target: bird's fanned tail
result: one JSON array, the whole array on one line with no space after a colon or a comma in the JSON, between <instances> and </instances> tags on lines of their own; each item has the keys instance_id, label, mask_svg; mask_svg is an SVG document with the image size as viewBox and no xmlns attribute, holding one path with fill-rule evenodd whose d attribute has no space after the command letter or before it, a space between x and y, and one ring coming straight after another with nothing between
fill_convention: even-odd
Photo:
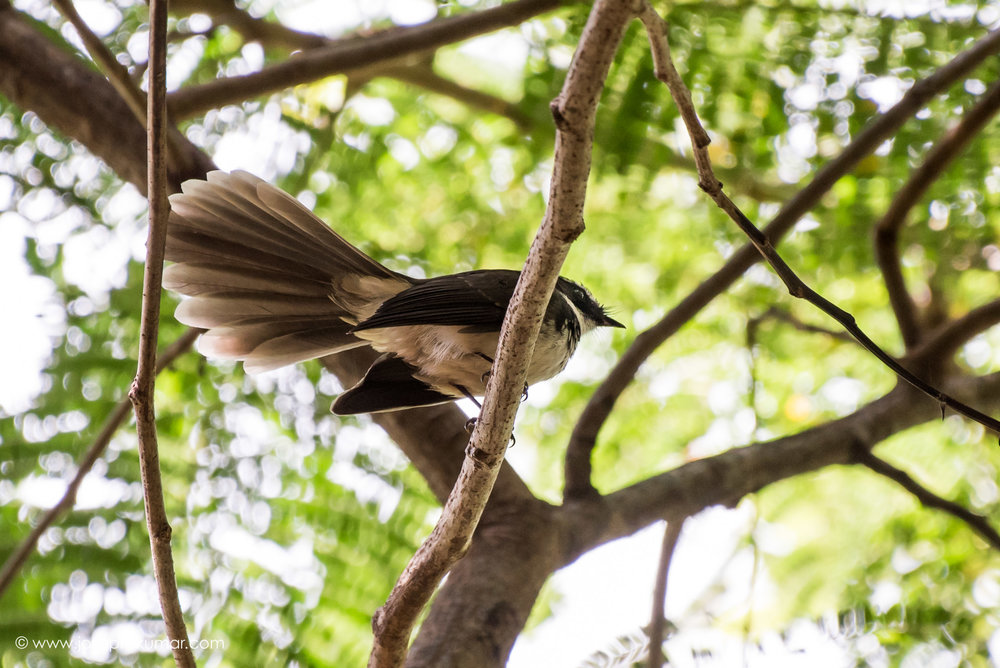
<instances>
[{"instance_id":1,"label":"bird's fanned tail","mask_svg":"<svg viewBox=\"0 0 1000 668\"><path fill-rule=\"evenodd\" d=\"M378 303L411 285L410 279L389 270L353 247L292 197L245 172L211 172L207 181L186 181L182 194L172 196L165 257L174 264L165 269L164 287L189 296L177 310L176 318L187 325L207 329L199 348L210 356L244 360L248 372L267 370L367 344L350 333L351 327L369 314L353 312L351 303Z\"/></svg>"}]
</instances>

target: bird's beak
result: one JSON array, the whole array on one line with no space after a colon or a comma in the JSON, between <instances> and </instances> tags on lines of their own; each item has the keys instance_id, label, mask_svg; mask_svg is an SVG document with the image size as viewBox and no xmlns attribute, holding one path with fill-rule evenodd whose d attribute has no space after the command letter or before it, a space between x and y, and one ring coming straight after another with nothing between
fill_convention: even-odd
<instances>
[{"instance_id":1,"label":"bird's beak","mask_svg":"<svg viewBox=\"0 0 1000 668\"><path fill-rule=\"evenodd\" d=\"M602 320L598 323L600 327L601 326L620 328L625 328L625 325L611 318L605 314Z\"/></svg>"}]
</instances>

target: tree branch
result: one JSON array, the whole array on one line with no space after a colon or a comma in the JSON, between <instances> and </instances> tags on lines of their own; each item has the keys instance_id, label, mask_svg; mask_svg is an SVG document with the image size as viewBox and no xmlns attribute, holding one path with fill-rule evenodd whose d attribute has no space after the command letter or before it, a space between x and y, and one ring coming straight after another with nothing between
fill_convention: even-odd
<instances>
[{"instance_id":1,"label":"tree branch","mask_svg":"<svg viewBox=\"0 0 1000 668\"><path fill-rule=\"evenodd\" d=\"M870 353L898 376L929 396L962 415L983 425L1000 435L1000 422L944 393L902 365L879 346L862 331L851 314L832 303L806 284L779 255L767 235L759 230L722 190L722 185L714 175L707 150L710 139L702 126L690 99L690 94L673 65L666 39L666 24L647 2L639 16L646 26L652 48L657 77L666 83L678 107L689 133L699 174L699 185L713 200L740 228L782 281L792 296L806 300L838 322Z\"/></svg>"},{"instance_id":2,"label":"tree branch","mask_svg":"<svg viewBox=\"0 0 1000 668\"><path fill-rule=\"evenodd\" d=\"M104 73L108 80L126 103L139 122L145 125L146 99L142 92L134 85L127 71L117 60L104 44L89 28L77 11L71 0L54 0L54 3L76 30L91 57Z\"/></svg>"},{"instance_id":3,"label":"tree branch","mask_svg":"<svg viewBox=\"0 0 1000 668\"><path fill-rule=\"evenodd\" d=\"M922 328L918 318L916 305L906 287L899 255L898 239L900 230L905 223L908 213L921 199L930 187L945 171L947 167L960 153L969 142L1000 109L1000 81L994 83L972 108L965 114L959 124L947 132L928 152L923 162L897 192L884 215L875 227L874 242L875 253L906 349L911 349L920 342Z\"/></svg>"},{"instance_id":4,"label":"tree branch","mask_svg":"<svg viewBox=\"0 0 1000 668\"><path fill-rule=\"evenodd\" d=\"M988 522L986 518L974 513L957 503L935 494L920 484L906 472L892 465L888 462L874 455L869 449L859 447L856 457L858 463L883 476L897 483L914 496L926 507L939 509L965 523L995 549L1000 550L1000 534Z\"/></svg>"},{"instance_id":5,"label":"tree branch","mask_svg":"<svg viewBox=\"0 0 1000 668\"><path fill-rule=\"evenodd\" d=\"M909 352L906 359L919 366L928 365L939 366L950 360L960 347L975 336L1000 323L1000 300L995 300L978 307L957 318L943 324L928 334L919 346Z\"/></svg>"},{"instance_id":6,"label":"tree branch","mask_svg":"<svg viewBox=\"0 0 1000 668\"><path fill-rule=\"evenodd\" d=\"M532 124L531 120L514 104L496 96L463 86L434 72L430 63L422 63L411 66L390 66L379 71L377 75L394 78L402 82L418 86L434 93L450 97L469 106L510 119L522 130L529 130Z\"/></svg>"},{"instance_id":7,"label":"tree branch","mask_svg":"<svg viewBox=\"0 0 1000 668\"><path fill-rule=\"evenodd\" d=\"M15 577L36 547L41 536L63 514L68 511L75 505L77 492L83 480L106 448L112 438L131 412L131 400L127 397L116 405L105 421L99 433L78 463L76 472L59 501L44 514L25 539L0 568L0 599L7 590ZM189 350L202 331L195 329L190 329L158 355L157 366L157 373L162 371L181 355Z\"/></svg>"},{"instance_id":8,"label":"tree branch","mask_svg":"<svg viewBox=\"0 0 1000 668\"><path fill-rule=\"evenodd\" d=\"M793 435L730 450L715 456L691 462L602 497L570 500L563 506L566 511L564 533L570 537L560 566L570 563L581 554L609 541L629 535L656 521L679 515L689 516L713 505L732 506L745 496L778 481L833 465L855 464L859 448L869 449L890 436L922 423L940 418L939 406L905 384L900 384L887 394L845 417L822 424ZM986 376L953 378L946 384L950 392L968 401L979 401L995 409L1000 405L1000 377L999 373Z\"/></svg>"},{"instance_id":9,"label":"tree branch","mask_svg":"<svg viewBox=\"0 0 1000 668\"><path fill-rule=\"evenodd\" d=\"M19 107L33 111L50 127L80 142L101 159L124 180L131 182L142 192L146 186L145 129L123 99L104 77L83 64L79 58L57 47L22 18L7 0L0 0L0 93ZM177 137L179 150L170 154L171 191L178 190L181 181L203 175L212 168L211 160L172 128L172 136Z\"/></svg>"},{"instance_id":10,"label":"tree branch","mask_svg":"<svg viewBox=\"0 0 1000 668\"><path fill-rule=\"evenodd\" d=\"M738 250L715 274L705 280L657 323L637 337L590 399L575 427L569 443L565 465L566 484L564 494L566 498L583 498L597 494L590 480L591 470L590 457L599 432L621 394L631 382L639 368L655 350L716 297L727 289L748 269L762 258L751 243ZM1000 51L1000 30L994 30L926 78L916 82L894 106L860 132L838 157L820 168L812 180L785 205L763 231L775 244L790 230L800 217L818 203L821 197L845 174L851 171L861 159L873 151L934 96L967 74L986 59Z\"/></svg>"},{"instance_id":11,"label":"tree branch","mask_svg":"<svg viewBox=\"0 0 1000 668\"><path fill-rule=\"evenodd\" d=\"M460 475L434 531L407 566L386 603L374 618L375 640L369 662L369 666L395 666L403 660L413 624L445 573L466 551L504 457L528 367L544 313L570 245L584 230L582 214L589 172L596 108L608 71L626 25L634 15L627 2L598 0L589 16L560 95L550 104L557 130L549 204L514 293L500 335L498 348L480 416L472 435Z\"/></svg>"},{"instance_id":12,"label":"tree branch","mask_svg":"<svg viewBox=\"0 0 1000 668\"><path fill-rule=\"evenodd\" d=\"M167 198L166 141L167 128L166 109L166 48L167 0L150 0L149 67L149 86L147 114L148 134L148 177L149 227L144 275L137 374L128 395L135 409L140 467L153 565L166 632L177 666L195 666L179 600L170 542L172 532L164 505L159 465L154 398L161 287L169 206Z\"/></svg>"},{"instance_id":13,"label":"tree branch","mask_svg":"<svg viewBox=\"0 0 1000 668\"><path fill-rule=\"evenodd\" d=\"M666 625L665 606L667 591L667 583L670 566L686 517L678 517L668 520L665 529L653 592L653 596L651 616L648 632L648 640L649 652L647 663L649 668L661 668L664 664L663 645Z\"/></svg>"},{"instance_id":14,"label":"tree branch","mask_svg":"<svg viewBox=\"0 0 1000 668\"><path fill-rule=\"evenodd\" d=\"M520 23L532 17L555 8L561 0L516 0L493 8L432 21L416 26L387 30L362 38L350 38L304 52L294 57L251 74L220 79L209 83L183 88L170 94L169 105L173 119L188 118L208 109L240 102L247 98L281 90L332 75L370 67L387 60L396 60Z\"/></svg>"},{"instance_id":15,"label":"tree branch","mask_svg":"<svg viewBox=\"0 0 1000 668\"><path fill-rule=\"evenodd\" d=\"M306 49L320 47L328 44L330 40L320 35L294 30L276 22L252 16L247 11L236 6L234 0L170 0L170 11L176 15L185 15L200 13L209 15L215 25L224 24L235 30L247 41L256 41L268 46L282 47L290 49Z\"/></svg>"},{"instance_id":16,"label":"tree branch","mask_svg":"<svg viewBox=\"0 0 1000 668\"><path fill-rule=\"evenodd\" d=\"M766 321L770 319L785 323L797 330L803 332L823 335L839 341L855 343L855 341L851 336L841 331L835 331L801 321L793 315L775 306L771 306L762 314L748 320L748 330L754 332ZM750 336L751 343L756 343L756 336Z\"/></svg>"}]
</instances>

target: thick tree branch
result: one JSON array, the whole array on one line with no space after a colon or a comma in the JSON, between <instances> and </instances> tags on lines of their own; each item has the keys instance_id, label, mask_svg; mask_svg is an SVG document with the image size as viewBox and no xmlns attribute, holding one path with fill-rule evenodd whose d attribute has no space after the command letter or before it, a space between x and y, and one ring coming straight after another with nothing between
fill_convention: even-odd
<instances>
[{"instance_id":1,"label":"thick tree branch","mask_svg":"<svg viewBox=\"0 0 1000 668\"><path fill-rule=\"evenodd\" d=\"M926 507L939 509L965 523L995 549L1000 550L1000 534L988 523L987 519L970 511L959 504L935 494L923 486L907 473L876 456L867 449L861 448L856 455L858 463L883 476L897 483L914 496Z\"/></svg>"},{"instance_id":2,"label":"thick tree branch","mask_svg":"<svg viewBox=\"0 0 1000 668\"><path fill-rule=\"evenodd\" d=\"M727 451L719 455L689 463L602 497L567 501L564 532L569 538L562 563L569 563L581 554L609 541L629 535L653 522L678 515L691 515L713 505L732 506L745 496L777 481L833 465L855 464L859 450L869 449L890 436L922 423L940 418L939 405L902 383L886 395L864 406L852 414L790 436ZM966 401L979 402L995 410L1000 406L1000 373L987 376L953 378L946 383L947 390Z\"/></svg>"},{"instance_id":3,"label":"thick tree branch","mask_svg":"<svg viewBox=\"0 0 1000 668\"><path fill-rule=\"evenodd\" d=\"M548 207L517 285L500 334L498 348L479 419L476 424L457 483L447 501L440 521L404 571L387 601L374 619L375 638L369 666L396 666L404 659L411 630L418 616L447 570L465 553L501 466L543 315L571 243L584 231L582 213L589 173L596 107L611 63L628 21L635 15L628 1L599 0L591 11L562 90L551 106L557 129L553 173Z\"/></svg>"},{"instance_id":4,"label":"thick tree branch","mask_svg":"<svg viewBox=\"0 0 1000 668\"><path fill-rule=\"evenodd\" d=\"M312 49L255 73L221 79L208 83L179 89L170 96L169 105L173 118L178 119L190 117L208 109L241 102L248 98L282 90L295 85L312 81L328 76L370 67L387 60L394 61L516 24L559 6L561 0L516 0L490 9L436 20L416 26L387 30L362 38L352 38L332 43L328 46Z\"/></svg>"},{"instance_id":5,"label":"thick tree branch","mask_svg":"<svg viewBox=\"0 0 1000 668\"><path fill-rule=\"evenodd\" d=\"M149 220L146 260L144 270L137 374L128 395L135 409L139 457L147 524L149 532L153 566L165 628L176 664L185 667L195 666L179 599L170 541L172 532L164 505L155 418L154 392L156 373L156 360L164 254L169 208L167 197L166 39L167 25L167 0L150 0L149 65L149 85L147 113L148 159L147 171Z\"/></svg>"},{"instance_id":6,"label":"thick tree branch","mask_svg":"<svg viewBox=\"0 0 1000 668\"><path fill-rule=\"evenodd\" d=\"M6 0L0 0L0 93L19 107L30 110L55 130L82 143L122 178L144 191L146 179L145 128L122 98L106 79L71 54L58 48L21 17ZM178 190L181 181L202 176L213 167L209 158L172 129L180 150L171 153L169 171L172 192Z\"/></svg>"},{"instance_id":7,"label":"thick tree branch","mask_svg":"<svg viewBox=\"0 0 1000 668\"><path fill-rule=\"evenodd\" d=\"M375 414L371 417L400 448L427 482L432 492L443 505L458 477L469 435L465 428L466 416L453 402L424 408ZM362 378L379 355L369 348L362 348L347 354L338 354L321 359L322 364L337 376L345 387L350 387ZM491 505L522 504L535 498L510 466L505 461L490 499Z\"/></svg>"},{"instance_id":8,"label":"thick tree branch","mask_svg":"<svg viewBox=\"0 0 1000 668\"><path fill-rule=\"evenodd\" d=\"M910 350L920 342L923 327L919 321L917 307L906 287L899 255L899 232L905 223L908 213L923 197L932 184L944 173L947 167L961 152L970 141L1000 109L1000 81L994 83L954 128L948 131L928 152L923 162L896 193L886 212L875 227L874 242L876 256L906 349Z\"/></svg>"},{"instance_id":9,"label":"thick tree branch","mask_svg":"<svg viewBox=\"0 0 1000 668\"><path fill-rule=\"evenodd\" d=\"M531 121L516 105L496 96L463 86L433 72L433 51L412 54L397 64L391 59L381 61L369 66L351 71L352 76L365 81L378 77L387 77L420 87L432 92L450 97L471 107L509 118L523 130L530 128ZM319 35L292 30L278 23L255 17L235 6L232 0L211 0L207 3L175 0L171 5L171 10L176 13L209 13L216 25L225 24L237 31L248 41L257 41L265 46L292 49L314 49L333 46L348 40L335 41ZM253 88L248 88L246 97L254 97L259 93Z\"/></svg>"},{"instance_id":10,"label":"thick tree branch","mask_svg":"<svg viewBox=\"0 0 1000 668\"><path fill-rule=\"evenodd\" d=\"M751 266L762 259L753 244L747 244L734 254L716 273L709 277L653 326L638 336L591 398L575 427L568 447L565 470L566 478L565 497L585 497L595 493L590 478L590 456L600 430L621 394L631 382L642 363L664 342L716 297L727 289ZM1000 30L994 30L929 76L915 83L894 106L858 134L839 156L822 167L810 182L789 201L762 231L775 244L788 232L801 216L817 204L821 197L844 175L851 171L861 159L873 151L934 96L967 74L986 59L1000 51Z\"/></svg>"}]
</instances>

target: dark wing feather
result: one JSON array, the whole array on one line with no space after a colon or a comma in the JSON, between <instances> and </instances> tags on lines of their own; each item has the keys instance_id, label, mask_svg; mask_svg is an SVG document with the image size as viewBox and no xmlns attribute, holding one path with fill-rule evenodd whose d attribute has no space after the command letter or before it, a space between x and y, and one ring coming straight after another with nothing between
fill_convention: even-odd
<instances>
[{"instance_id":1,"label":"dark wing feather","mask_svg":"<svg viewBox=\"0 0 1000 668\"><path fill-rule=\"evenodd\" d=\"M439 277L420 282L385 301L372 316L355 327L353 331L411 325L457 325L465 327L464 331L489 331L498 329L501 325L520 273L512 270L480 270Z\"/></svg>"},{"instance_id":2,"label":"dark wing feather","mask_svg":"<svg viewBox=\"0 0 1000 668\"><path fill-rule=\"evenodd\" d=\"M378 358L359 383L339 396L332 405L332 413L339 415L351 415L363 413L372 413L439 404L454 400L456 398L436 391L430 385L413 377L416 369L392 354L386 354Z\"/></svg>"}]
</instances>

